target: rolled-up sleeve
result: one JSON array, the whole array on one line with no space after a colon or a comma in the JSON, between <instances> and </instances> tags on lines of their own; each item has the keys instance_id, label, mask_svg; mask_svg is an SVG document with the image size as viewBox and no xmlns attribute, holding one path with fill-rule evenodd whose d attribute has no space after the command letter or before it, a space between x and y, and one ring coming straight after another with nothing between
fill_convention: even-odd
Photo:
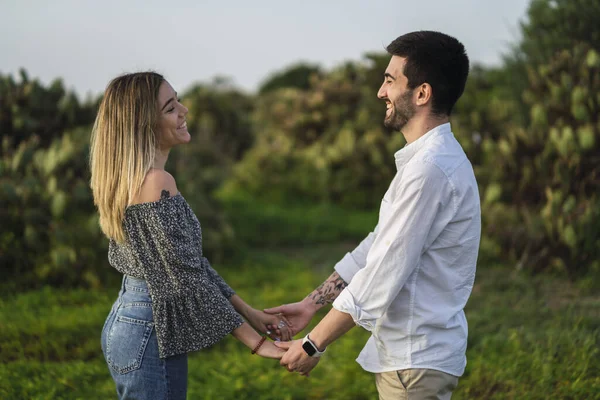
<instances>
[{"instance_id":1,"label":"rolled-up sleeve","mask_svg":"<svg viewBox=\"0 0 600 400\"><path fill-rule=\"evenodd\" d=\"M333 304L333 308L351 315L356 324L372 332L377 321L386 311L398 294L409 277L418 266L434 221L442 208L448 206L452 191L451 185L447 177L437 166L424 162L406 165L397 193L386 216L380 216L378 231L368 252L365 266L357 271L349 284L340 294Z\"/></svg>"},{"instance_id":2,"label":"rolled-up sleeve","mask_svg":"<svg viewBox=\"0 0 600 400\"><path fill-rule=\"evenodd\" d=\"M367 255L376 237L377 226L374 231L369 233L365 238L353 251L346 254L334 267L335 270L346 283L350 283L357 272L366 265Z\"/></svg>"}]
</instances>

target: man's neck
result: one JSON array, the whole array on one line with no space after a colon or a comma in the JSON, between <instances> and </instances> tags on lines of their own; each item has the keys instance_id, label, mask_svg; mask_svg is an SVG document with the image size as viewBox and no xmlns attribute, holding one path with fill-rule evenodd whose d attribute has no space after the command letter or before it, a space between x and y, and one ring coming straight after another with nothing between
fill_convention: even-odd
<instances>
[{"instance_id":1,"label":"man's neck","mask_svg":"<svg viewBox=\"0 0 600 400\"><path fill-rule=\"evenodd\" d=\"M404 137L408 144L412 143L436 127L449 122L449 117L445 115L441 116L428 115L422 117L416 116L411 119L405 126L401 131Z\"/></svg>"}]
</instances>

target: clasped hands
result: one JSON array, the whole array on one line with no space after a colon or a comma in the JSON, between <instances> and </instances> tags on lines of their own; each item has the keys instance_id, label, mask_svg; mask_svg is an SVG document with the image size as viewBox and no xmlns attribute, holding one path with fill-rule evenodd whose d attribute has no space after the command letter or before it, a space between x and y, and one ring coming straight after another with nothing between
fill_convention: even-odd
<instances>
[{"instance_id":1,"label":"clasped hands","mask_svg":"<svg viewBox=\"0 0 600 400\"><path fill-rule=\"evenodd\" d=\"M276 340L275 345L279 348L286 351L281 357L280 364L290 372L297 372L304 376L309 376L310 371L317 365L320 359L316 357L309 357L302 347L302 340L291 340L293 336L304 329L308 324L316 312L316 308L306 301L303 301L264 310L267 315L279 318L279 321L266 324L266 332L272 339Z\"/></svg>"}]
</instances>

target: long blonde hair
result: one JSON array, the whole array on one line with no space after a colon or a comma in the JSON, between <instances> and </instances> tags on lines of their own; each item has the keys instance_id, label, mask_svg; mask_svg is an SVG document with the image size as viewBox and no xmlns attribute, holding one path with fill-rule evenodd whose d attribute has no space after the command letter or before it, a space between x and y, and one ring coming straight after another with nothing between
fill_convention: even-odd
<instances>
[{"instance_id":1,"label":"long blonde hair","mask_svg":"<svg viewBox=\"0 0 600 400\"><path fill-rule=\"evenodd\" d=\"M106 236L119 242L125 242L123 223L126 208L141 187L146 174L153 165L157 145L156 126L159 114L157 100L160 85L164 80L163 76L154 72L142 72L123 75L112 80L106 89L92 130L90 148L91 187L95 204L99 212L101 229Z\"/></svg>"}]
</instances>

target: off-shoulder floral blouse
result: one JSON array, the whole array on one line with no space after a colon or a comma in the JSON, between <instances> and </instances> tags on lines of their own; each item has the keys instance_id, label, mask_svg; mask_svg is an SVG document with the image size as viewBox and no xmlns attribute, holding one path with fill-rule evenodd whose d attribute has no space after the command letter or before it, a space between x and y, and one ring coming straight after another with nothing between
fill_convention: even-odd
<instances>
[{"instance_id":1,"label":"off-shoulder floral blouse","mask_svg":"<svg viewBox=\"0 0 600 400\"><path fill-rule=\"evenodd\" d=\"M161 199L155 202L137 204L127 207L123 223L127 241L119 244L112 239L109 244L109 263L121 273L146 280L152 301L153 316L161 358L198 350L211 346L243 323L243 319L234 309L228 299L235 293L212 267L202 253L202 234L199 221L182 195L171 196L168 191L162 190Z\"/></svg>"}]
</instances>

